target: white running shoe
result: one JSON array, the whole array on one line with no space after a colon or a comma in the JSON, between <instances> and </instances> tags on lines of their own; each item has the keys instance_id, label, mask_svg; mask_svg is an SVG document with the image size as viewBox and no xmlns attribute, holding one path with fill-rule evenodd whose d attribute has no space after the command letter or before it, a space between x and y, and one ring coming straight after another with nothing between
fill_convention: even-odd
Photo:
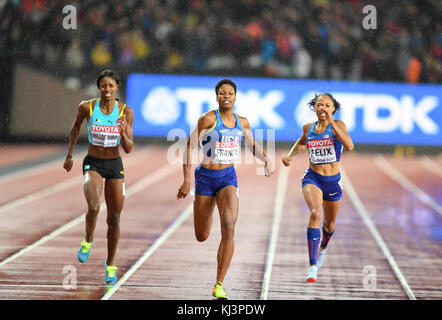
<instances>
[{"instance_id":1,"label":"white running shoe","mask_svg":"<svg viewBox=\"0 0 442 320\"><path fill-rule=\"evenodd\" d=\"M317 262L316 267L317 265L318 269L322 266L325 256L327 249L318 248L320 249L318 251Z\"/></svg>"},{"instance_id":2,"label":"white running shoe","mask_svg":"<svg viewBox=\"0 0 442 320\"><path fill-rule=\"evenodd\" d=\"M306 278L306 282L316 282L317 275L318 269L318 267L316 266L310 266L308 274Z\"/></svg>"}]
</instances>

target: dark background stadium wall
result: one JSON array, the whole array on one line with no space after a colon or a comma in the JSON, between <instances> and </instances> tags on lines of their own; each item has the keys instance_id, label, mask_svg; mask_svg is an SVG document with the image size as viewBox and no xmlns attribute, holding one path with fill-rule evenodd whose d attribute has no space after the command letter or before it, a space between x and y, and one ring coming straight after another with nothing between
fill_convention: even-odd
<instances>
[{"instance_id":1,"label":"dark background stadium wall","mask_svg":"<svg viewBox=\"0 0 442 320\"><path fill-rule=\"evenodd\" d=\"M1 99L0 108L0 113L2 116L2 120L0 123L0 141L6 141L8 138L8 127L10 120L10 113L13 83L14 60L9 57L0 57L0 68L1 72L0 85L0 95Z\"/></svg>"},{"instance_id":2,"label":"dark background stadium wall","mask_svg":"<svg viewBox=\"0 0 442 320\"><path fill-rule=\"evenodd\" d=\"M68 138L70 129L77 113L78 104L82 101L90 98L84 91L71 89L67 87L59 80L49 75L35 70L21 64L17 64L15 69L13 97L12 98L12 107L10 111L9 138L16 141L25 140L30 141L47 140L60 141ZM86 129L83 123L80 139L86 138Z\"/></svg>"}]
</instances>

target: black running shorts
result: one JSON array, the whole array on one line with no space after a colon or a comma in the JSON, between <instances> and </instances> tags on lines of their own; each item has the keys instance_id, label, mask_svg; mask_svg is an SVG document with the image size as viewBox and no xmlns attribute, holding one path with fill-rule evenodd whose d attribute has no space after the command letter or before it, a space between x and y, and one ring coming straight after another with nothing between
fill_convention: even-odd
<instances>
[{"instance_id":1,"label":"black running shorts","mask_svg":"<svg viewBox=\"0 0 442 320\"><path fill-rule=\"evenodd\" d=\"M108 179L124 179L124 172L122 160L120 156L116 158L110 159L103 159L95 158L87 154L83 161L83 175L86 171L90 170L94 171L100 174L103 178Z\"/></svg>"}]
</instances>

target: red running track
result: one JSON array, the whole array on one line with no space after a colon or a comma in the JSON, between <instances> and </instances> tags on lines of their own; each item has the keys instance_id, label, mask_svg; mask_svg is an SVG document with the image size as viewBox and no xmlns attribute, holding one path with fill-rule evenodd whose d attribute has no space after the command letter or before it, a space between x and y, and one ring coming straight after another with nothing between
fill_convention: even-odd
<instances>
[{"instance_id":1,"label":"red running track","mask_svg":"<svg viewBox=\"0 0 442 320\"><path fill-rule=\"evenodd\" d=\"M319 271L317 284L304 284L308 263L306 242L307 208L302 197L300 179L307 165L307 157L298 156L290 169L279 167L281 151L277 151L277 171L270 179L256 173L260 164L239 164L237 168L240 191L240 208L235 237L235 253L224 284L231 299L299 300L304 299L442 299L442 163L440 158L430 156L403 158L353 153L343 155L344 193L335 235L331 241L324 265ZM127 196L121 220L121 236L116 259L119 281L113 289L104 285L104 261L106 257L106 214L103 206L97 225L94 244L89 261L83 265L77 261L76 254L84 234L84 214L86 206L82 191L81 163L83 154L76 155L73 170L68 175L62 168L63 159L23 170L0 178L0 299L43 300L82 299L144 299L209 300L216 273L216 253L220 238L219 219L215 218L209 239L202 243L196 242L193 231L192 199L176 200L175 196L182 179L181 166L167 162L167 148L156 146L139 146L132 154L122 156L125 167ZM28 161L30 151L26 148L2 146L9 160L0 166ZM43 157L60 151L60 145L44 149ZM38 148L32 148L35 157L39 155Z\"/></svg>"}]
</instances>

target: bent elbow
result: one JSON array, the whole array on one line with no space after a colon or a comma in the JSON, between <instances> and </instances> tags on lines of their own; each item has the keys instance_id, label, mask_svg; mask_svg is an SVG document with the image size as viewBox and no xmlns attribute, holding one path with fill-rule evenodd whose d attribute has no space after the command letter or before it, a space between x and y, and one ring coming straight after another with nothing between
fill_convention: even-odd
<instances>
[{"instance_id":1,"label":"bent elbow","mask_svg":"<svg viewBox=\"0 0 442 320\"><path fill-rule=\"evenodd\" d=\"M345 147L346 151L353 151L354 149L354 144L353 143L347 146L346 145L346 149Z\"/></svg>"},{"instance_id":2,"label":"bent elbow","mask_svg":"<svg viewBox=\"0 0 442 320\"><path fill-rule=\"evenodd\" d=\"M126 154L130 154L128 153L132 152L133 148L133 146L129 146L131 147L127 147L123 148Z\"/></svg>"}]
</instances>

